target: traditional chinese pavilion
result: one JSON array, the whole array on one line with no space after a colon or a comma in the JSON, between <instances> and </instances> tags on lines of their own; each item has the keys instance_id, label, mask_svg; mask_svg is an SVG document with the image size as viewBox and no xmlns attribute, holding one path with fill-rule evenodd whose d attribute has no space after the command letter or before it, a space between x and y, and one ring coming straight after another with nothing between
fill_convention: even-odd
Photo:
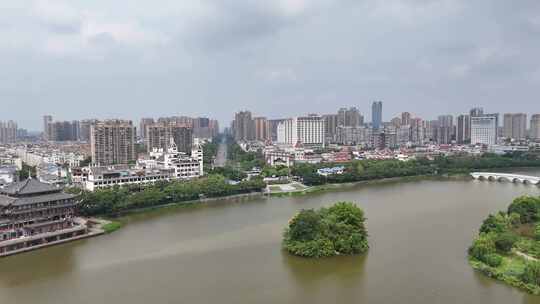
<instances>
[{"instance_id":1,"label":"traditional chinese pavilion","mask_svg":"<svg viewBox=\"0 0 540 304\"><path fill-rule=\"evenodd\" d=\"M0 190L0 256L8 255L65 241L86 234L87 230L86 225L77 223L75 216L75 209L78 203L76 195L65 193L62 188L41 182L35 179L28 179L10 185Z\"/></svg>"}]
</instances>

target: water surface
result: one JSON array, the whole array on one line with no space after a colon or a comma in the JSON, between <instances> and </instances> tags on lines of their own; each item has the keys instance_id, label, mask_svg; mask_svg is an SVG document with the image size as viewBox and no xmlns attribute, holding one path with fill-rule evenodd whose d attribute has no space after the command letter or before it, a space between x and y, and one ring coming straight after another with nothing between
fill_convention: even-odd
<instances>
[{"instance_id":1,"label":"water surface","mask_svg":"<svg viewBox=\"0 0 540 304\"><path fill-rule=\"evenodd\" d=\"M416 182L395 182L377 185L356 186L333 192L295 197L234 200L191 207L157 211L128 217L128 225L113 234L36 251L0 260L0 303L113 303L117 304L200 303L236 304L241 303L446 303L540 303L540 297L531 296L474 272L467 263L466 250L484 218L491 212L505 209L514 197L525 194L540 195L540 187L519 184L464 180L446 181L431 180ZM290 217L302 208L317 208L342 200L355 202L366 211L371 250L364 256L310 260L290 256L280 250L282 231ZM538 170L517 170L521 173L540 175Z\"/></svg>"}]
</instances>

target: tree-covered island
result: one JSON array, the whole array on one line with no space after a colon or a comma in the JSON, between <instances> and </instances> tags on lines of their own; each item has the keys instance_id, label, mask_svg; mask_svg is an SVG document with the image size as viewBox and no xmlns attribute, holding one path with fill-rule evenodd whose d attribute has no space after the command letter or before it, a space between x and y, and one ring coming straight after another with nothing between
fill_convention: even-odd
<instances>
[{"instance_id":1,"label":"tree-covered island","mask_svg":"<svg viewBox=\"0 0 540 304\"><path fill-rule=\"evenodd\" d=\"M473 268L490 277L503 281L508 284L522 289L533 294L540 295L540 197L523 196L515 199L506 212L500 212L485 219L480 229L479 236L474 240L472 245L469 249L469 261Z\"/></svg>"},{"instance_id":2,"label":"tree-covered island","mask_svg":"<svg viewBox=\"0 0 540 304\"><path fill-rule=\"evenodd\" d=\"M303 257L316 258L327 257L339 255L347 255L360 254L366 252L369 247L367 240L367 231L364 223L365 219L363 210L358 207L354 204L349 202L339 202L328 208L302 210L290 220L284 234L283 247L291 254Z\"/></svg>"}]
</instances>

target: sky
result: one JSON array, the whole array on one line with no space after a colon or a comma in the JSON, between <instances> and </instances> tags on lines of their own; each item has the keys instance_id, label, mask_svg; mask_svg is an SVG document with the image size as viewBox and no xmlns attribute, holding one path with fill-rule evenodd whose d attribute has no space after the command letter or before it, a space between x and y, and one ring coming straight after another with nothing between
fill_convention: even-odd
<instances>
[{"instance_id":1,"label":"sky","mask_svg":"<svg viewBox=\"0 0 540 304\"><path fill-rule=\"evenodd\" d=\"M540 113L540 0L509 1L505 0L344 0L95 0L18 0L0 2L0 120L14 119L23 128L40 131L42 124L41 115L50 114L57 120L93 118L123 118L137 121L141 118L178 115L214 117L227 125L237 110L251 110L255 115L277 118L314 113L335 113L339 107L357 106L369 122L372 100L380 100L384 102L383 119L388 120L405 110L428 120L442 114L466 113L473 106L483 106L487 112L511 112Z\"/></svg>"}]
</instances>

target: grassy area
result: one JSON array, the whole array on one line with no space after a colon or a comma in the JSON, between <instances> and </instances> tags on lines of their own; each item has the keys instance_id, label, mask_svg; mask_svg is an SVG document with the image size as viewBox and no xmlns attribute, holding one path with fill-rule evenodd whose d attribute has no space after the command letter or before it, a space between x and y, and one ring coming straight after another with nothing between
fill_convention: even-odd
<instances>
[{"instance_id":1,"label":"grassy area","mask_svg":"<svg viewBox=\"0 0 540 304\"><path fill-rule=\"evenodd\" d=\"M469 259L470 265L476 270L489 277L505 282L505 283L528 292L535 295L540 295L540 287L537 285L524 283L521 278L525 271L527 261L523 258L515 255L512 255L503 257L503 261L499 267L491 267L482 262L472 258Z\"/></svg>"},{"instance_id":2,"label":"grassy area","mask_svg":"<svg viewBox=\"0 0 540 304\"><path fill-rule=\"evenodd\" d=\"M303 185L298 183L294 183L289 185L291 186L297 190L303 190L307 188L308 187L306 187Z\"/></svg>"},{"instance_id":3,"label":"grassy area","mask_svg":"<svg viewBox=\"0 0 540 304\"><path fill-rule=\"evenodd\" d=\"M281 191L281 187L279 186L269 186L269 189L274 192L274 191L276 192Z\"/></svg>"},{"instance_id":4,"label":"grassy area","mask_svg":"<svg viewBox=\"0 0 540 304\"><path fill-rule=\"evenodd\" d=\"M101 227L105 232L106 234L111 233L121 228L124 225L120 222L116 221L112 221L108 223L101 226L103 227Z\"/></svg>"},{"instance_id":5,"label":"grassy area","mask_svg":"<svg viewBox=\"0 0 540 304\"><path fill-rule=\"evenodd\" d=\"M528 255L537 259L540 259L540 244L539 242L529 238L521 238L516 244L515 246L517 250Z\"/></svg>"}]
</instances>

